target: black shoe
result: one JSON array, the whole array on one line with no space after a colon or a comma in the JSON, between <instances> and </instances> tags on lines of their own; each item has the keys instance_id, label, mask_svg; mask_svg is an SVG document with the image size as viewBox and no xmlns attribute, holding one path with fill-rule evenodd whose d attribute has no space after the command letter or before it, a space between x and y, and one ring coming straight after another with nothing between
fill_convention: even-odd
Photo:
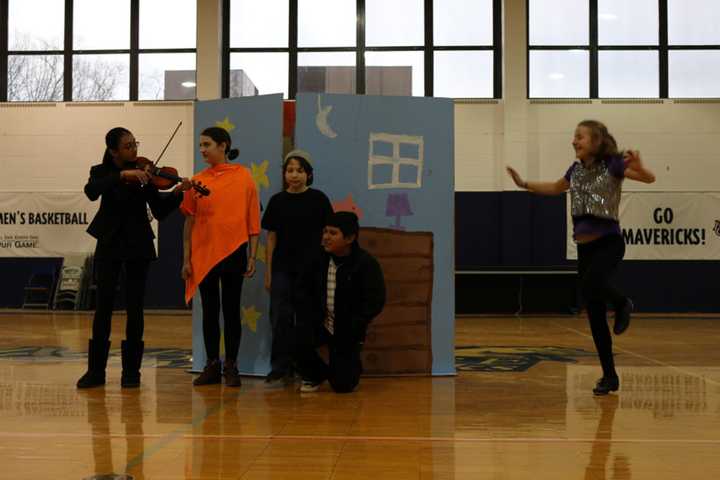
<instances>
[{"instance_id":1,"label":"black shoe","mask_svg":"<svg viewBox=\"0 0 720 480\"><path fill-rule=\"evenodd\" d=\"M208 363L201 374L193 381L193 385L197 386L215 384L220 384L222 377L221 365L220 361L216 359Z\"/></svg>"},{"instance_id":2,"label":"black shoe","mask_svg":"<svg viewBox=\"0 0 720 480\"><path fill-rule=\"evenodd\" d=\"M140 368L144 351L144 342L136 342L125 340L121 342L122 362L121 388L140 388L141 380Z\"/></svg>"},{"instance_id":3,"label":"black shoe","mask_svg":"<svg viewBox=\"0 0 720 480\"><path fill-rule=\"evenodd\" d=\"M619 377L603 377L599 379L596 385L593 389L593 394L597 396L601 396L606 395L619 389Z\"/></svg>"},{"instance_id":4,"label":"black shoe","mask_svg":"<svg viewBox=\"0 0 720 480\"><path fill-rule=\"evenodd\" d=\"M274 383L283 380L287 377L288 373L284 371L278 370L273 370L266 376L265 381L267 383Z\"/></svg>"},{"instance_id":5,"label":"black shoe","mask_svg":"<svg viewBox=\"0 0 720 480\"><path fill-rule=\"evenodd\" d=\"M620 308L616 309L615 316L615 320L613 328L614 335L620 335L626 331L630 324L631 318L631 314L634 308L633 302L627 297L625 304Z\"/></svg>"},{"instance_id":6,"label":"black shoe","mask_svg":"<svg viewBox=\"0 0 720 480\"><path fill-rule=\"evenodd\" d=\"M225 380L225 385L229 387L240 387L242 384L242 380L237 368L236 362L232 361L226 361L223 367L223 372L222 374Z\"/></svg>"},{"instance_id":7,"label":"black shoe","mask_svg":"<svg viewBox=\"0 0 720 480\"><path fill-rule=\"evenodd\" d=\"M97 387L105 385L106 379L105 373L110 345L110 341L98 341L91 339L88 343L88 368L86 372L77 382L76 387L81 389Z\"/></svg>"}]
</instances>

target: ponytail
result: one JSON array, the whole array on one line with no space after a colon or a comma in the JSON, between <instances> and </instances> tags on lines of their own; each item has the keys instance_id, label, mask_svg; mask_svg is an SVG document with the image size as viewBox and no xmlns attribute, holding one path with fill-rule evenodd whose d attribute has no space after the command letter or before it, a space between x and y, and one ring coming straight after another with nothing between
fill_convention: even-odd
<instances>
[{"instance_id":1,"label":"ponytail","mask_svg":"<svg viewBox=\"0 0 720 480\"><path fill-rule=\"evenodd\" d=\"M231 149L232 144L232 140L229 133L224 128L218 127L210 127L205 129L201 133L202 136L210 137L215 143L219 144L224 143L225 145L225 153L231 161L239 156L239 149Z\"/></svg>"}]
</instances>

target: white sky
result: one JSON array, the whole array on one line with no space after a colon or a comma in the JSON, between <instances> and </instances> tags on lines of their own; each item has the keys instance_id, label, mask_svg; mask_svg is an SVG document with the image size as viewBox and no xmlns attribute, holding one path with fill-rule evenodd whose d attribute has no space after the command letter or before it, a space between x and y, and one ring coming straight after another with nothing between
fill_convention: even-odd
<instances>
[{"instance_id":1,"label":"white sky","mask_svg":"<svg viewBox=\"0 0 720 480\"><path fill-rule=\"evenodd\" d=\"M130 0L75 0L74 49L129 49ZM140 0L140 48L194 48L196 44L196 0ZM231 47L288 47L288 0L231 0ZM355 0L298 0L299 16L298 34L300 47L356 46ZM420 46L423 42L423 0L366 0L366 41L369 46ZM435 45L492 44L492 0L435 0ZM608 44L653 44L657 42L657 0L599 0L600 38ZM492 52L436 52L435 95L440 96L492 96ZM586 44L588 36L586 0L531 0L531 44ZM10 49L19 48L17 33L49 43L54 49L62 49L64 17L64 0L10 0ZM720 44L720 2L716 0L669 0L671 41L692 44ZM244 69L262 94L287 91L288 77L287 54L238 54L231 56L231 69ZM535 63L533 80L545 84L539 90L562 91L574 80L583 68L571 54L557 56L543 66ZM140 58L141 92L153 90L164 69L195 69L194 55L147 55ZM422 55L417 52L367 52L366 65L413 66L413 95L422 95L424 78ZM299 65L355 65L355 53L304 53L299 56ZM621 90L629 76L603 76L607 91ZM655 81L641 69L653 63L644 60L637 65L640 83ZM714 60L709 62L710 78L720 73L720 68ZM607 61L607 65L633 65L625 56L619 63ZM110 57L126 65L127 55ZM642 85L635 82L628 90L642 90ZM118 92L118 100L128 95ZM536 63L544 56L536 55Z\"/></svg>"}]
</instances>

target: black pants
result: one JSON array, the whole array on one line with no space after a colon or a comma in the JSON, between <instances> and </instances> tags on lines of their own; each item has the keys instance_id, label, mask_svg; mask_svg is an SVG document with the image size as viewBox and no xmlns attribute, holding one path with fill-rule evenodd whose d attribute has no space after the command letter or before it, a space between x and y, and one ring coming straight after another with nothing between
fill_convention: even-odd
<instances>
[{"instance_id":1,"label":"black pants","mask_svg":"<svg viewBox=\"0 0 720 480\"><path fill-rule=\"evenodd\" d=\"M146 280L150 260L145 259L129 260L103 259L96 259L95 264L95 271L97 286L97 304L93 322L92 331L93 341L108 341L110 337L112 316L116 291L121 271L124 266L125 272L126 307L127 317L125 336L129 342L138 342L142 340L144 328L144 317L143 312Z\"/></svg>"},{"instance_id":2,"label":"black pants","mask_svg":"<svg viewBox=\"0 0 720 480\"><path fill-rule=\"evenodd\" d=\"M270 302L270 316L272 333L271 367L273 371L288 373L293 363L294 339L295 329L294 286L298 275L293 273L276 271L272 275Z\"/></svg>"},{"instance_id":3,"label":"black pants","mask_svg":"<svg viewBox=\"0 0 720 480\"><path fill-rule=\"evenodd\" d=\"M362 342L342 341L331 334L322 326L315 341L308 341L306 336L298 347L297 358L298 369L304 380L315 382L328 380L335 393L351 393L358 384L363 370L360 353L362 349ZM316 348L323 345L327 345L329 354L329 364L325 363L318 353Z\"/></svg>"},{"instance_id":4,"label":"black pants","mask_svg":"<svg viewBox=\"0 0 720 480\"><path fill-rule=\"evenodd\" d=\"M238 354L242 334L241 315L241 296L244 277L247 267L247 244L243 244L239 249L223 260L210 271L202 281L199 286L201 296L203 317L203 335L208 363L219 359L220 327L219 319L221 305L223 315L224 325L225 359L235 362Z\"/></svg>"},{"instance_id":5,"label":"black pants","mask_svg":"<svg viewBox=\"0 0 720 480\"><path fill-rule=\"evenodd\" d=\"M623 306L628 299L612 285L611 278L625 253L625 246L623 238L618 235L609 235L587 243L578 245L578 268L581 292L585 300L591 331L605 377L617 376L615 369L612 351L612 340L607 321L607 304L612 305L615 310Z\"/></svg>"}]
</instances>

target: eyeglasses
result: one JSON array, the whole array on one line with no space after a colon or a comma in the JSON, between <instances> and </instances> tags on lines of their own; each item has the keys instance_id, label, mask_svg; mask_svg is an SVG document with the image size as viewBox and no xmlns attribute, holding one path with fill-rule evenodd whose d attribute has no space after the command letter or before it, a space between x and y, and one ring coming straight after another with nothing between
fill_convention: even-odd
<instances>
[{"instance_id":1,"label":"eyeglasses","mask_svg":"<svg viewBox=\"0 0 720 480\"><path fill-rule=\"evenodd\" d=\"M139 140L134 142L129 142L123 145L123 148L128 149L137 149L140 144Z\"/></svg>"}]
</instances>

